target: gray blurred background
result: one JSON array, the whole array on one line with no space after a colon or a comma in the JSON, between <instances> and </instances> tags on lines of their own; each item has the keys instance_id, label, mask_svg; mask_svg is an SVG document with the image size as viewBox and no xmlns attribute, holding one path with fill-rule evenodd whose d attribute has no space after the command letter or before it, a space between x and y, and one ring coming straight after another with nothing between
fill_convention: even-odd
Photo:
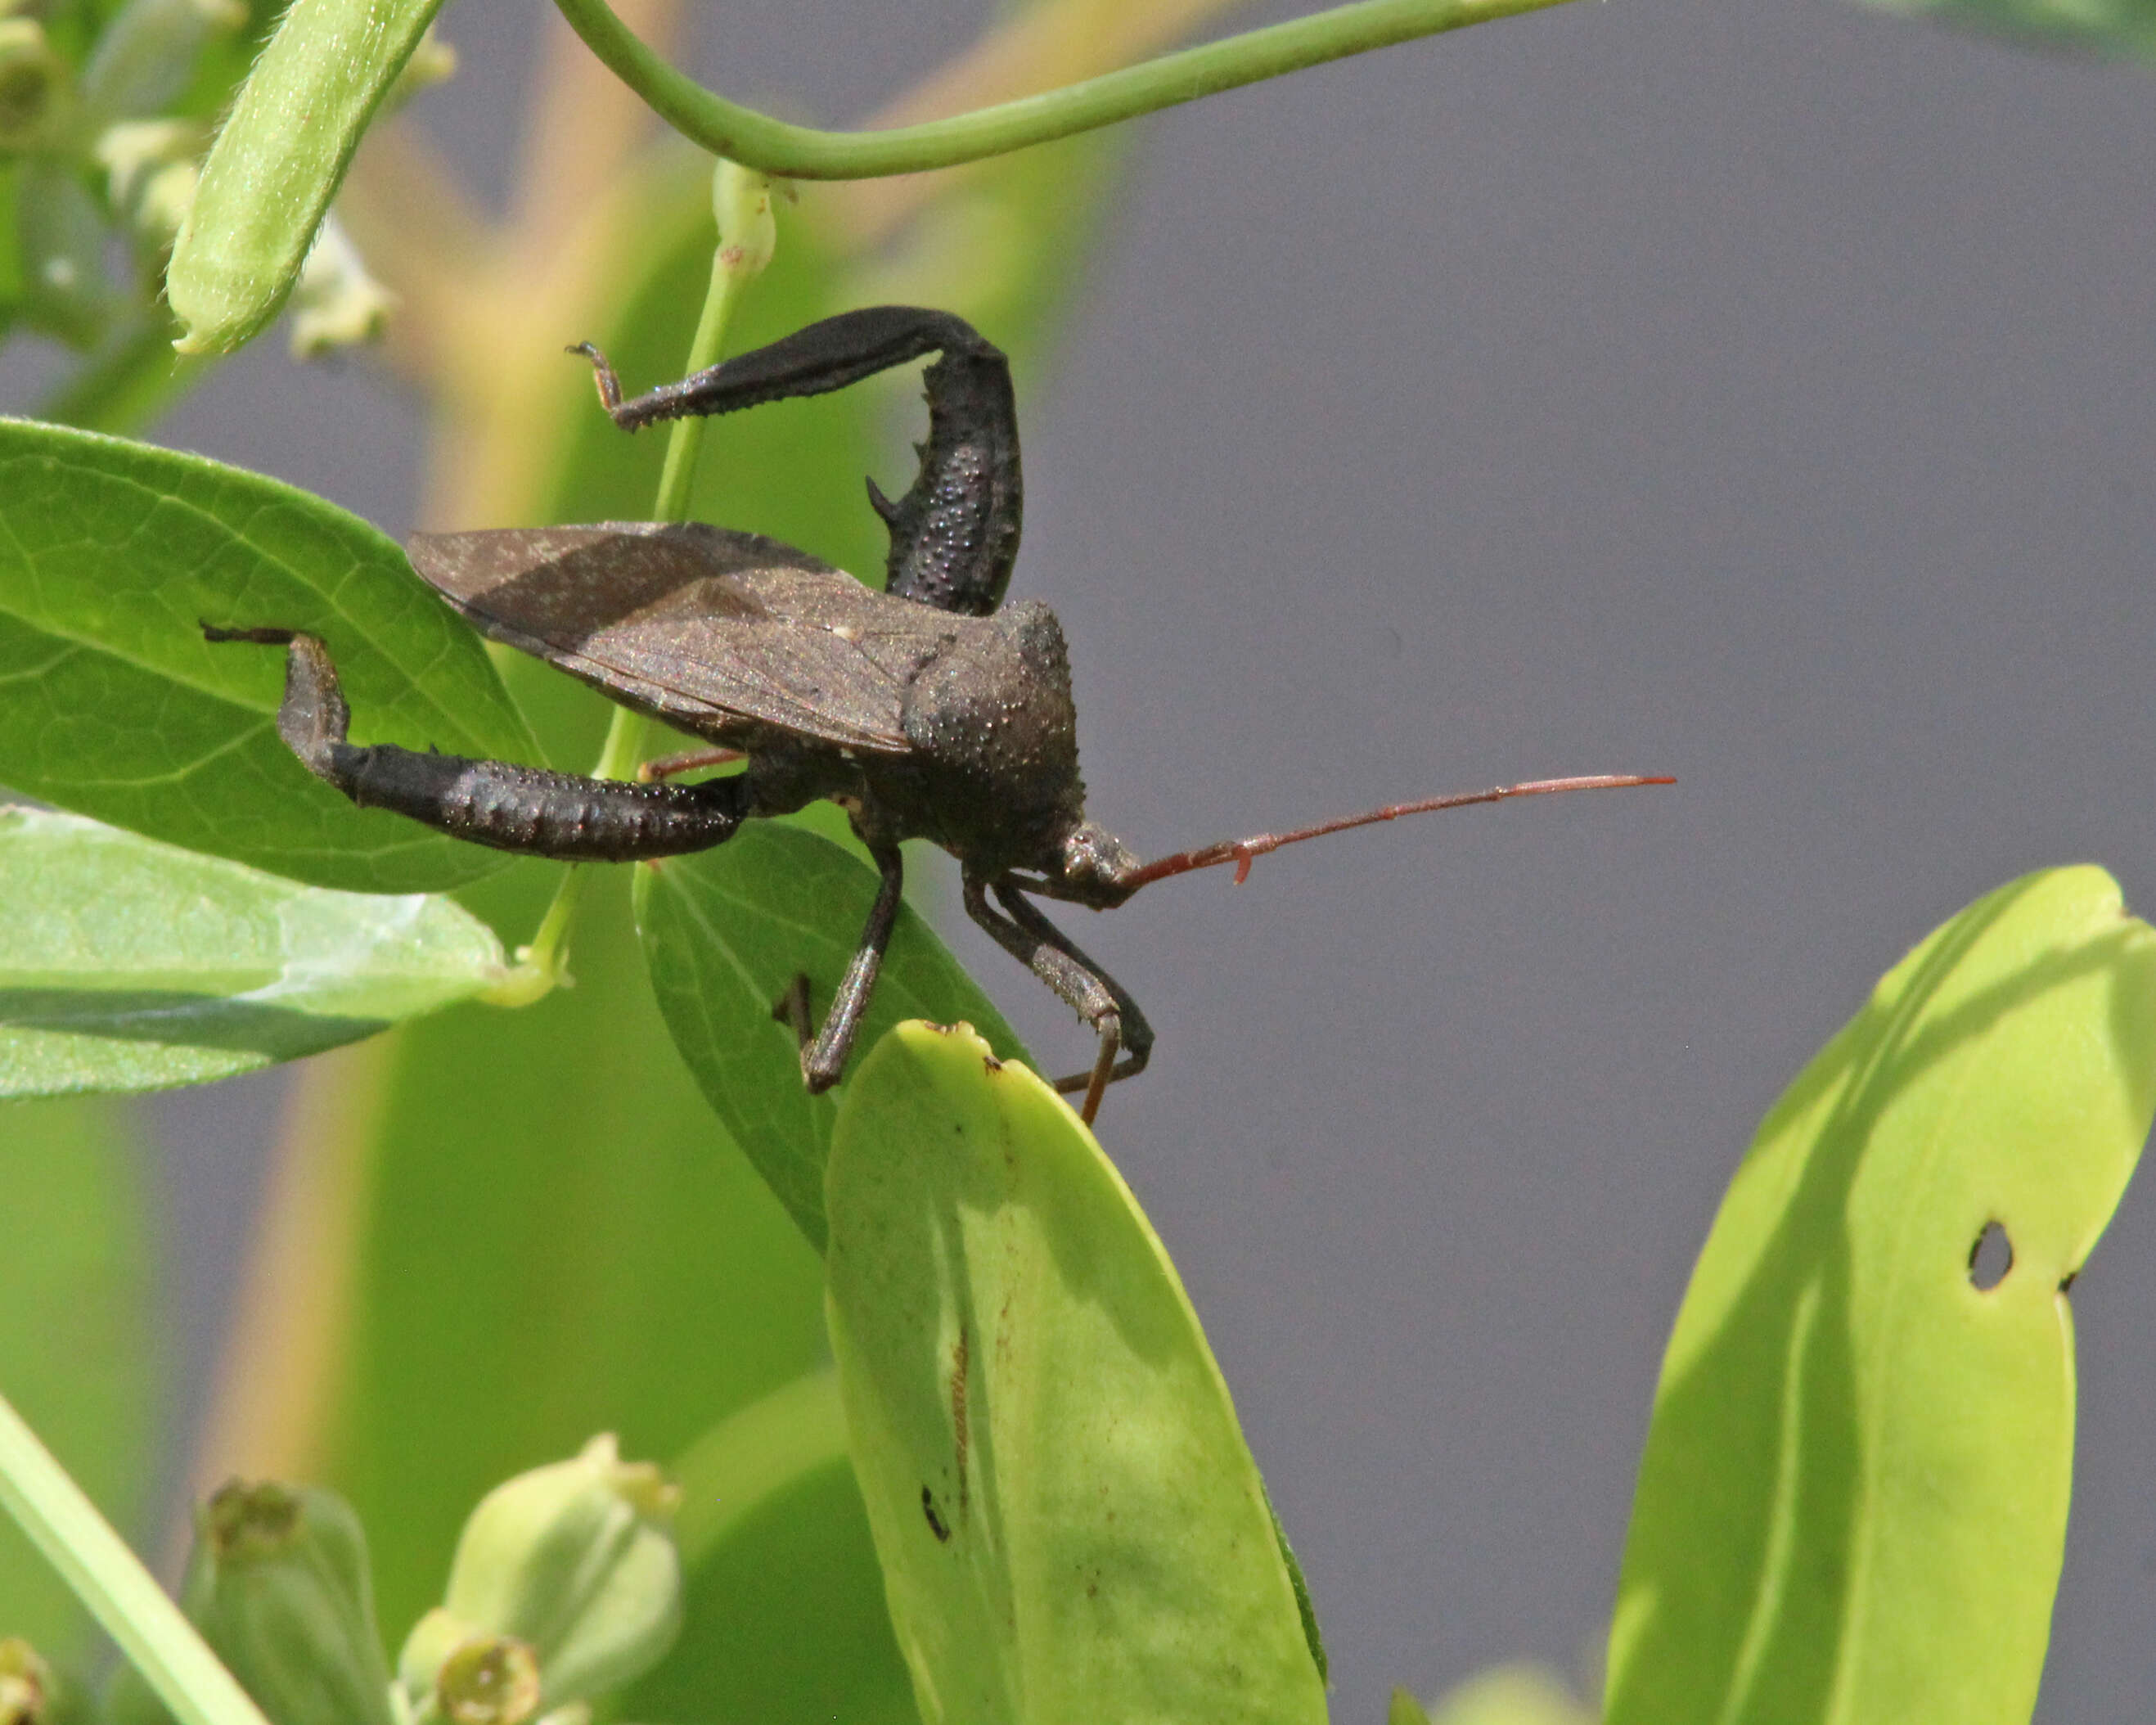
<instances>
[{"instance_id":1,"label":"gray blurred background","mask_svg":"<svg viewBox=\"0 0 2156 1725\"><path fill-rule=\"evenodd\" d=\"M1148 121L1050 375L1024 404L1029 515L1017 591L1051 599L1073 640L1092 811L1147 854L1409 795L1571 771L1672 771L1678 789L1468 812L1357 835L1152 892L1081 935L1142 999L1163 1040L1152 1073L1112 1095L1103 1132L1178 1258L1316 1594L1333 1655L1338 1718L1374 1722L1394 1681L1430 1694L1496 1659L1529 1654L1575 1671L1603 1634L1661 1342L1722 1189L1762 1111L1906 947L1974 896L2034 866L2093 859L2156 907L2148 557L2156 528L2156 80L1807 0L1636 0L1574 6L1313 72ZM2075 1289L2082 1369L2077 1499L2040 1718L2057 1725L2147 1717L2156 1671L2156 1187L2144 1178ZM364 362L295 375L273 340L217 373L159 435L317 489L401 535L418 492L416 408ZM722 90L834 124L854 120L971 39L979 1L735 0L712 7L693 68ZM161 1103L191 1359L213 1353L278 1096L268 1079ZM464 70L417 110L481 188L499 188L542 8L533 0L459 0L444 20ZM1076 1064L1085 1040L1061 1009L963 925L954 940L1043 1056Z\"/></svg>"}]
</instances>

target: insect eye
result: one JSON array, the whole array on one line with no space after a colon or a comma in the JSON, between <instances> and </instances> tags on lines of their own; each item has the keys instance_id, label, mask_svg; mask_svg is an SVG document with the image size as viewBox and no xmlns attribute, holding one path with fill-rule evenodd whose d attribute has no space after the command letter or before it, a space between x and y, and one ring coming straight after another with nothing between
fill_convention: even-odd
<instances>
[{"instance_id":1,"label":"insect eye","mask_svg":"<svg viewBox=\"0 0 2156 1725\"><path fill-rule=\"evenodd\" d=\"M1065 886L1096 896L1103 905L1118 903L1127 896L1122 882L1138 865L1137 860L1119 839L1092 822L1086 820L1073 829L1064 842L1060 873Z\"/></svg>"}]
</instances>

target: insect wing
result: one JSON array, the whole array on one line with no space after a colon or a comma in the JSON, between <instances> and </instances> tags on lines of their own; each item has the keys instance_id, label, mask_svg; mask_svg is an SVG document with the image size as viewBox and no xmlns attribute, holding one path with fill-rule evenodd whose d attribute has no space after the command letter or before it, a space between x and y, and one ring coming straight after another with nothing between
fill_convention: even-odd
<instances>
[{"instance_id":1,"label":"insect wing","mask_svg":"<svg viewBox=\"0 0 2156 1725\"><path fill-rule=\"evenodd\" d=\"M546 660L614 697L717 742L749 741L763 727L875 752L905 752L901 710L906 681L949 633L950 618L870 591L851 577L777 541L698 524L608 523L592 526L414 536L409 548L417 571L488 636Z\"/></svg>"}]
</instances>

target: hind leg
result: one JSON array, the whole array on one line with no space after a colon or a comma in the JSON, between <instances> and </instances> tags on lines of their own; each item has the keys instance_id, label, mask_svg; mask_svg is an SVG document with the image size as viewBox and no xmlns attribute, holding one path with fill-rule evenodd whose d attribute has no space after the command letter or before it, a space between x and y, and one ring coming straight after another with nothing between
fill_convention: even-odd
<instances>
[{"instance_id":1,"label":"hind leg","mask_svg":"<svg viewBox=\"0 0 2156 1725\"><path fill-rule=\"evenodd\" d=\"M286 646L286 683L277 719L279 735L309 771L361 806L388 809L459 838L504 850L570 861L646 860L708 849L730 838L743 819L755 814L744 778L735 778L685 786L598 779L495 761L412 751L393 746L354 747L348 742L349 711L326 644L311 634L281 629L221 629L203 625L206 639Z\"/></svg>"},{"instance_id":2,"label":"hind leg","mask_svg":"<svg viewBox=\"0 0 2156 1725\"><path fill-rule=\"evenodd\" d=\"M1006 356L955 315L914 307L882 306L850 312L813 324L777 341L625 402L614 370L588 342L575 349L593 361L601 400L618 424L629 430L663 419L731 413L771 401L829 393L934 352L942 356L925 374L931 428L916 480L902 498L892 501L870 482L870 501L888 527L887 592L963 615L988 615L1000 604L1018 552L1022 518L1022 477L1014 396Z\"/></svg>"}]
</instances>

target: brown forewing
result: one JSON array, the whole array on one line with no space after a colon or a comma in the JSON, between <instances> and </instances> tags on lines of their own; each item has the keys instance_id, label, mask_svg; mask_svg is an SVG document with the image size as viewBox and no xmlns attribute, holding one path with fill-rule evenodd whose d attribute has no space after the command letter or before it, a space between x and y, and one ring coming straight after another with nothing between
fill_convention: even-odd
<instances>
[{"instance_id":1,"label":"brown forewing","mask_svg":"<svg viewBox=\"0 0 2156 1725\"><path fill-rule=\"evenodd\" d=\"M408 547L416 570L487 636L547 660L614 697L716 742L745 742L766 727L873 752L906 752L901 711L906 685L946 641L981 622L885 595L778 541L701 524L605 523L588 526L414 536Z\"/></svg>"}]
</instances>

